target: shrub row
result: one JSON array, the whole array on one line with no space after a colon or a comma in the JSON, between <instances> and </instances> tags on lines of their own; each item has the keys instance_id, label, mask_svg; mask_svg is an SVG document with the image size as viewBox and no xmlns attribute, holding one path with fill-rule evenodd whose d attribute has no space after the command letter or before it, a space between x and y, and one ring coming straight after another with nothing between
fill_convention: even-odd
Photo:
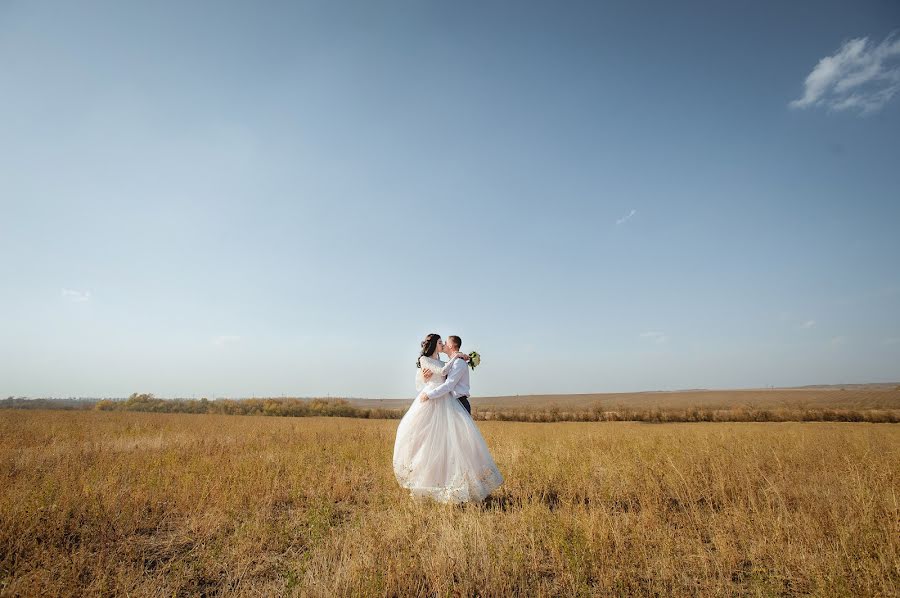
<instances>
[{"instance_id":1,"label":"shrub row","mask_svg":"<svg viewBox=\"0 0 900 598\"><path fill-rule=\"evenodd\" d=\"M596 407L578 410L564 411L554 405L547 408L473 408L473 418L480 421L559 422L569 421L590 422L610 421L669 422L775 422L810 421L892 423L900 423L900 410L890 409L783 408L767 409L744 406L723 409L702 407L633 409L625 406L611 408ZM75 403L66 401L9 399L0 400L0 408L91 409L103 411L139 411L143 412L308 417L316 416L376 419L400 419L405 410L397 409L358 407L343 399L306 399L292 398L240 399L159 399L150 394L134 393L126 400L79 400Z\"/></svg>"}]
</instances>

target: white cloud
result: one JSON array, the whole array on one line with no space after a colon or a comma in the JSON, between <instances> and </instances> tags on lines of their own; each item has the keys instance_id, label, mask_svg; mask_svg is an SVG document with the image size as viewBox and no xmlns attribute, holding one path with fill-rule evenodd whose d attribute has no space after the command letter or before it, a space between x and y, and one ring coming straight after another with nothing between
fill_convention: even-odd
<instances>
[{"instance_id":1,"label":"white cloud","mask_svg":"<svg viewBox=\"0 0 900 598\"><path fill-rule=\"evenodd\" d=\"M212 339L212 343L218 346L223 346L227 344L232 344L240 341L241 337L236 335L220 335Z\"/></svg>"},{"instance_id":2,"label":"white cloud","mask_svg":"<svg viewBox=\"0 0 900 598\"><path fill-rule=\"evenodd\" d=\"M63 288L61 291L61 297L72 302L86 302L90 300L91 296L90 291L82 291L70 289Z\"/></svg>"},{"instance_id":3,"label":"white cloud","mask_svg":"<svg viewBox=\"0 0 900 598\"><path fill-rule=\"evenodd\" d=\"M891 33L879 44L870 43L869 37L857 38L845 42L834 55L822 58L805 80L803 97L790 102L790 107L803 109L813 106L824 106L833 110L856 109L862 114L869 114L882 108L900 89L900 39L895 39L895 33Z\"/></svg>"},{"instance_id":4,"label":"white cloud","mask_svg":"<svg viewBox=\"0 0 900 598\"><path fill-rule=\"evenodd\" d=\"M646 332L640 333L640 337L644 338L648 338L653 340L657 343L664 343L668 340L668 336L662 332L654 331L650 331Z\"/></svg>"},{"instance_id":5,"label":"white cloud","mask_svg":"<svg viewBox=\"0 0 900 598\"><path fill-rule=\"evenodd\" d=\"M816 324L815 320L807 320L801 324L801 327L807 329L812 328Z\"/></svg>"},{"instance_id":6,"label":"white cloud","mask_svg":"<svg viewBox=\"0 0 900 598\"><path fill-rule=\"evenodd\" d=\"M616 220L616 224L617 226L623 224L635 215L637 211L635 209L631 209L629 213L621 218L620 218Z\"/></svg>"},{"instance_id":7,"label":"white cloud","mask_svg":"<svg viewBox=\"0 0 900 598\"><path fill-rule=\"evenodd\" d=\"M847 340L845 336L834 336L829 342L831 346L836 348L845 344Z\"/></svg>"}]
</instances>

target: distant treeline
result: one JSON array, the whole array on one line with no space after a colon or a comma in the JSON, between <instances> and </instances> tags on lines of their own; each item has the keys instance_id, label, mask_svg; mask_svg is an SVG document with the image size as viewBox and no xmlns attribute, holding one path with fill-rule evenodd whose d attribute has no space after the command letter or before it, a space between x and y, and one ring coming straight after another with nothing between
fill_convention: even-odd
<instances>
[{"instance_id":1,"label":"distant treeline","mask_svg":"<svg viewBox=\"0 0 900 598\"><path fill-rule=\"evenodd\" d=\"M684 422L778 422L801 421L900 423L900 409L854 409L805 407L759 408L743 405L727 408L694 407L680 408L669 407L636 409L625 406L600 406L569 410L564 410L552 405L547 407L503 408L473 408L473 418L479 420L532 422L595 421ZM400 409L358 407L343 399L268 398L264 399L159 399L150 394L134 394L125 400L98 399L35 399L11 398L0 400L0 408L79 409L92 409L102 411L139 411L143 412L278 416L289 417L347 417L373 419L400 419L406 410Z\"/></svg>"},{"instance_id":2,"label":"distant treeline","mask_svg":"<svg viewBox=\"0 0 900 598\"><path fill-rule=\"evenodd\" d=\"M728 409L703 407L634 409L626 407L609 409L609 407L567 411L554 408L479 410L473 417L477 420L516 421L525 422L597 421L632 421L657 423L674 422L797 422L810 421L845 422L900 423L900 410L892 409L789 408L758 408L743 406L736 406Z\"/></svg>"},{"instance_id":3,"label":"distant treeline","mask_svg":"<svg viewBox=\"0 0 900 598\"><path fill-rule=\"evenodd\" d=\"M237 399L217 399L211 401L205 398L199 399L159 399L150 394L132 394L126 401L98 400L93 408L102 411L136 411L170 413L222 414L227 415L256 415L298 417L309 417L314 416L386 419L399 419L403 414L403 410L378 408L359 408L342 399L326 399L322 398L308 399L293 398Z\"/></svg>"},{"instance_id":4,"label":"distant treeline","mask_svg":"<svg viewBox=\"0 0 900 598\"><path fill-rule=\"evenodd\" d=\"M94 398L79 398L47 399L43 398L31 399L24 397L10 397L0 400L0 408L13 409L46 409L69 410L88 410L93 409L98 400Z\"/></svg>"}]
</instances>

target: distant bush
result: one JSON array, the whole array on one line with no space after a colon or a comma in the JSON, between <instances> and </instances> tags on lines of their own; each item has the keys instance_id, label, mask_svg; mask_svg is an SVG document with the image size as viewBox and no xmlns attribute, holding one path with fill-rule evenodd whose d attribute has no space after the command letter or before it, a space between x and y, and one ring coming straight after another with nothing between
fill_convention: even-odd
<instances>
[{"instance_id":1,"label":"distant bush","mask_svg":"<svg viewBox=\"0 0 900 598\"><path fill-rule=\"evenodd\" d=\"M344 399L309 399L289 398L243 399L239 400L223 399L211 401L206 398L197 399L160 399L151 394L142 394L134 393L125 401L99 400L94 407L98 411L139 411L143 412L248 415L303 417L313 416L394 419L402 418L403 410L377 408L373 409L355 407Z\"/></svg>"},{"instance_id":2,"label":"distant bush","mask_svg":"<svg viewBox=\"0 0 900 598\"><path fill-rule=\"evenodd\" d=\"M31 399L24 397L10 397L0 400L0 408L13 409L46 409L69 410L88 410L94 407L97 399L70 398L60 399Z\"/></svg>"},{"instance_id":3,"label":"distant bush","mask_svg":"<svg viewBox=\"0 0 900 598\"><path fill-rule=\"evenodd\" d=\"M605 411L597 407L579 411L563 411L536 408L524 409L476 409L472 412L475 420L546 422L577 421L634 421L652 423L681 422L770 422L815 421L889 423L900 423L900 409L872 409L866 410L844 409L823 409L797 408L765 409L742 407L726 409L714 409L703 407L691 407L683 409L669 408L634 409L626 408Z\"/></svg>"},{"instance_id":4,"label":"distant bush","mask_svg":"<svg viewBox=\"0 0 900 598\"><path fill-rule=\"evenodd\" d=\"M532 422L600 422L631 421L653 423L680 422L779 422L802 421L900 423L900 409L862 409L798 407L766 408L743 406L713 408L709 406L634 408L623 405L612 408L597 406L566 410L554 404L545 407L483 408L473 407L473 418L477 420ZM404 409L370 408L356 406L343 399L321 398L307 398L199 399L162 399L148 393L134 393L125 400L41 399L8 398L0 401L0 408L87 409L102 411L139 411L143 412L273 416L280 417L343 417L373 419L400 419L404 413Z\"/></svg>"}]
</instances>

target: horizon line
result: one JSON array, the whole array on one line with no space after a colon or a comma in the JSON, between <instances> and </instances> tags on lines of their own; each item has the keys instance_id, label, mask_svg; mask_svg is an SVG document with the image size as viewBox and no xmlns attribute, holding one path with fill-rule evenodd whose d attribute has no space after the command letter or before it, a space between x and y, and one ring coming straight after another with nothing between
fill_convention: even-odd
<instances>
[{"instance_id":1,"label":"horizon line","mask_svg":"<svg viewBox=\"0 0 900 598\"><path fill-rule=\"evenodd\" d=\"M583 396L587 395L665 393L694 392L745 391L839 389L845 387L878 387L895 386L900 387L900 381L888 381L886 382L853 382L829 384L811 384L792 386L732 387L721 387L711 388L701 387L666 390L608 391L558 393L520 393L477 396L476 399L485 399L505 397L564 396ZM220 396L209 397L161 396L151 393L131 393L135 394L149 394L158 399L165 400L237 400L260 399L302 399L306 400L325 399L386 401L406 400L404 398L344 396L328 394L324 395L312 395ZM49 396L9 395L0 401L15 400L126 400L131 396L73 396L63 397Z\"/></svg>"}]
</instances>

